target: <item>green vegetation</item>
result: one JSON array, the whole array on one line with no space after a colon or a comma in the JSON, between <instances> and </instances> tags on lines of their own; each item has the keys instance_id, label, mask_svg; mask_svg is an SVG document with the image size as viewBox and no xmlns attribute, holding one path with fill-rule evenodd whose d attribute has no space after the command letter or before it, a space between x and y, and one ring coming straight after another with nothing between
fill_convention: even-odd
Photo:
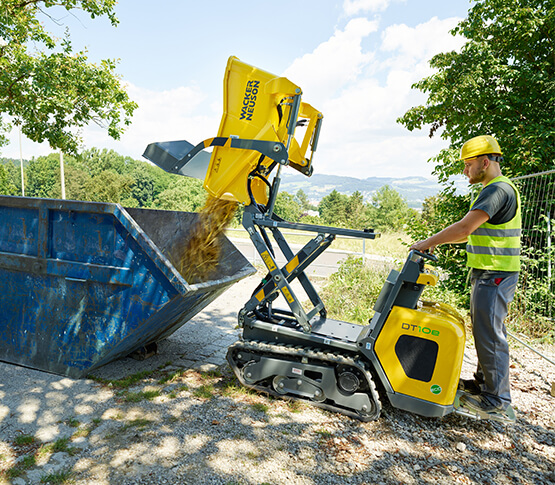
<instances>
[{"instance_id":1,"label":"green vegetation","mask_svg":"<svg viewBox=\"0 0 555 485\"><path fill-rule=\"evenodd\" d=\"M162 384L166 384L181 376L183 373L183 371L177 371L169 373L168 373L158 380L158 383L162 385Z\"/></svg>"},{"instance_id":2,"label":"green vegetation","mask_svg":"<svg viewBox=\"0 0 555 485\"><path fill-rule=\"evenodd\" d=\"M202 385L193 391L193 395L198 398L205 399L212 399L214 396L215 390L213 385L211 384L202 384Z\"/></svg>"},{"instance_id":3,"label":"green vegetation","mask_svg":"<svg viewBox=\"0 0 555 485\"><path fill-rule=\"evenodd\" d=\"M41 456L52 453L62 452L66 452L70 455L74 455L77 450L74 448L69 446L70 438L66 437L67 438L59 438L54 442L45 444L39 449L37 455Z\"/></svg>"},{"instance_id":4,"label":"green vegetation","mask_svg":"<svg viewBox=\"0 0 555 485\"><path fill-rule=\"evenodd\" d=\"M131 116L138 105L130 100L119 78L115 72L116 61L108 59L97 64L89 63L86 51L74 52L68 31L63 39L57 38L46 30L44 19L48 17L49 8L55 5L65 9L70 16L76 8L94 17L107 17L114 27L119 23L114 13L115 0L82 1L68 0L22 1L14 0L0 0L0 37L2 41L0 52L0 147L8 142L3 134L11 128L5 117L11 118L11 124L18 125L25 136L36 142L47 141L52 148L58 148L67 153L76 153L80 140L75 130L94 122L106 129L111 137L119 139L124 127L130 124Z\"/></svg>"},{"instance_id":5,"label":"green vegetation","mask_svg":"<svg viewBox=\"0 0 555 485\"><path fill-rule=\"evenodd\" d=\"M13 444L17 449L17 453L20 458L13 467L0 471L0 483L3 478L14 479L21 476L27 471L36 466L38 462L46 456L58 452L65 452L72 456L77 452L77 449L70 446L71 437L60 438L53 442L41 444L32 435L21 435L16 437ZM66 470L41 479L41 483L69 483L72 475Z\"/></svg>"},{"instance_id":6,"label":"green vegetation","mask_svg":"<svg viewBox=\"0 0 555 485\"><path fill-rule=\"evenodd\" d=\"M119 203L126 207L139 207L168 210L197 211L205 202L206 194L199 180L169 174L145 161L137 160L122 156L112 150L99 150L94 148L85 151L78 156L64 156L64 163L66 198L73 200ZM60 158L58 153L42 156L28 162L24 168L25 195L33 197L61 198ZM21 173L18 162L8 159L0 159L0 194L13 195L21 195Z\"/></svg>"},{"instance_id":7,"label":"green vegetation","mask_svg":"<svg viewBox=\"0 0 555 485\"><path fill-rule=\"evenodd\" d=\"M521 285L515 295L514 302L510 308L509 318L510 322L510 329L517 333L525 334L532 338L551 343L555 340L555 333L553 323L553 313L554 309L553 290L554 278L548 269L553 267L554 255L553 247L542 248L524 247L521 259Z\"/></svg>"},{"instance_id":8,"label":"green vegetation","mask_svg":"<svg viewBox=\"0 0 555 485\"><path fill-rule=\"evenodd\" d=\"M26 455L14 466L5 471L6 476L11 479L19 477L28 470L33 467L36 463L36 457L33 455Z\"/></svg>"},{"instance_id":9,"label":"green vegetation","mask_svg":"<svg viewBox=\"0 0 555 485\"><path fill-rule=\"evenodd\" d=\"M152 375L154 371L142 371L131 375L123 379L109 380L98 378L93 376L89 376L90 379L102 384L107 385L111 387L121 389L125 389L130 387L136 384L146 378Z\"/></svg>"},{"instance_id":10,"label":"green vegetation","mask_svg":"<svg viewBox=\"0 0 555 485\"><path fill-rule=\"evenodd\" d=\"M68 426L72 427L77 428L80 426L80 422L77 418L73 417L69 419L68 419L66 423Z\"/></svg>"},{"instance_id":11,"label":"green vegetation","mask_svg":"<svg viewBox=\"0 0 555 485\"><path fill-rule=\"evenodd\" d=\"M407 202L393 189L386 185L373 195L370 203L365 204L361 193L357 191L350 196L341 194L335 190L322 199L318 207L321 221L327 225L360 229L367 228L372 228L378 231L391 232L402 230L408 219L415 212L407 206Z\"/></svg>"},{"instance_id":12,"label":"green vegetation","mask_svg":"<svg viewBox=\"0 0 555 485\"><path fill-rule=\"evenodd\" d=\"M140 402L144 400L151 400L155 398L160 396L161 394L160 390L149 390L147 391L133 392L129 392L125 393L123 398L125 402Z\"/></svg>"},{"instance_id":13,"label":"green vegetation","mask_svg":"<svg viewBox=\"0 0 555 485\"><path fill-rule=\"evenodd\" d=\"M36 442L36 438L32 435L19 435L14 439L14 444L17 446L26 446L32 444Z\"/></svg>"},{"instance_id":14,"label":"green vegetation","mask_svg":"<svg viewBox=\"0 0 555 485\"><path fill-rule=\"evenodd\" d=\"M58 472L48 474L41 477L41 483L44 483L52 485L59 485L68 484L73 482L74 473L70 469L66 469Z\"/></svg>"},{"instance_id":15,"label":"green vegetation","mask_svg":"<svg viewBox=\"0 0 555 485\"><path fill-rule=\"evenodd\" d=\"M321 293L330 317L341 320L361 324L367 324L374 314L373 308L385 281L390 271L389 266L377 267L371 267L363 263L362 258L355 258L351 257L342 263L338 271L330 276L328 284L324 288ZM452 305L463 315L467 313L465 306L467 301L457 292L452 291L440 282L437 286L427 288L422 296L424 300L438 301ZM400 262L395 269L400 269L402 262Z\"/></svg>"},{"instance_id":16,"label":"green vegetation","mask_svg":"<svg viewBox=\"0 0 555 485\"><path fill-rule=\"evenodd\" d=\"M451 33L465 37L465 43L460 52L447 52L436 55L429 62L435 73L419 81L413 87L428 95L426 104L409 109L398 121L410 130L431 126L430 136L438 135L450 142L449 148L442 150L433 160L436 174L445 182L450 175L462 172L461 163L457 161L458 150L467 139L480 134L491 134L499 140L505 156L505 176L516 176L551 169L555 158L555 82L555 58L553 54L555 39L555 11L552 0L481 0L474 2L466 17Z\"/></svg>"},{"instance_id":17,"label":"green vegetation","mask_svg":"<svg viewBox=\"0 0 555 485\"><path fill-rule=\"evenodd\" d=\"M349 257L340 267L338 271L330 276L329 282L320 294L325 302L329 317L354 323L367 324L373 313L373 306L389 272L387 268L375 270L363 264L362 258Z\"/></svg>"},{"instance_id":18,"label":"green vegetation","mask_svg":"<svg viewBox=\"0 0 555 485\"><path fill-rule=\"evenodd\" d=\"M263 414L267 413L269 408L267 404L260 402L256 402L251 404L251 408L255 411Z\"/></svg>"}]
</instances>

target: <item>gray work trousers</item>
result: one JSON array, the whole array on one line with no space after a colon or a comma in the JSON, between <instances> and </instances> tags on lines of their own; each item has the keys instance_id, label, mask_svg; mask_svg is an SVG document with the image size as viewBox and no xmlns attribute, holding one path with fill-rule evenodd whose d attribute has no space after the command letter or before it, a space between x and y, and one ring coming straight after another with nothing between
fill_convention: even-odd
<instances>
[{"instance_id":1,"label":"gray work trousers","mask_svg":"<svg viewBox=\"0 0 555 485\"><path fill-rule=\"evenodd\" d=\"M470 306L473 333L478 360L478 367L475 376L481 384L482 395L495 405L501 405L504 409L511 403L509 373L509 351L507 339L507 333L504 321L508 313L508 305L512 301L518 281L518 273L514 273L499 281L494 278L488 279L472 279L472 286Z\"/></svg>"}]
</instances>

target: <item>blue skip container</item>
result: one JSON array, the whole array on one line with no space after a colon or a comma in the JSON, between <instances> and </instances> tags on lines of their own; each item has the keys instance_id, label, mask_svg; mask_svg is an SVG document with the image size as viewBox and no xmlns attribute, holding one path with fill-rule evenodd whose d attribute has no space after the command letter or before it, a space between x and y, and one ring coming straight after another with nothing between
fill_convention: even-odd
<instances>
[{"instance_id":1,"label":"blue skip container","mask_svg":"<svg viewBox=\"0 0 555 485\"><path fill-rule=\"evenodd\" d=\"M83 377L93 369L155 343L169 336L237 281L253 273L255 269L227 238L223 237L220 261L211 280L198 284L188 284L178 271L179 254L198 215L193 213L124 208L115 204L4 196L0 197L0 360L11 363L72 377Z\"/></svg>"}]
</instances>

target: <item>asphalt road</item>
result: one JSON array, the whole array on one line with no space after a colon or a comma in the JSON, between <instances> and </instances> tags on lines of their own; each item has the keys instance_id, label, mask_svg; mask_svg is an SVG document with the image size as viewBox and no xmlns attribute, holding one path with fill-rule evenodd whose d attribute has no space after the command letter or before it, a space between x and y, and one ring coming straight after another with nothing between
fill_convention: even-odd
<instances>
[{"instance_id":1,"label":"asphalt road","mask_svg":"<svg viewBox=\"0 0 555 485\"><path fill-rule=\"evenodd\" d=\"M341 262L345 260L351 255L357 257L361 257L361 253L358 253L328 248L325 252L320 255L305 271L308 276L327 277L338 269ZM229 238L240 252L253 264L263 264L261 259L254 246L250 240L237 238ZM389 266L389 262L387 258L366 254L366 260L368 264L384 266ZM286 261L279 251L277 251L277 261L280 266L284 265ZM296 252L302 248L302 245L291 245L291 249Z\"/></svg>"},{"instance_id":2,"label":"asphalt road","mask_svg":"<svg viewBox=\"0 0 555 485\"><path fill-rule=\"evenodd\" d=\"M327 277L338 269L340 262L348 258L349 253L327 249L318 259L309 266L305 272L310 276ZM233 243L242 254L253 264L263 264L262 261L253 244L250 240L238 239L231 239ZM283 266L286 262L285 258L277 250L277 259L278 265ZM295 252L303 247L300 245L292 245L292 250Z\"/></svg>"}]
</instances>

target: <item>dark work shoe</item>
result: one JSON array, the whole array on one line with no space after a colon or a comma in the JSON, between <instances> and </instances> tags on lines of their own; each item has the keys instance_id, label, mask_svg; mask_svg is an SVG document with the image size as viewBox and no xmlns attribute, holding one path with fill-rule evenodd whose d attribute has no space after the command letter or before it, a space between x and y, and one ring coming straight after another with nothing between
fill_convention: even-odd
<instances>
[{"instance_id":1,"label":"dark work shoe","mask_svg":"<svg viewBox=\"0 0 555 485\"><path fill-rule=\"evenodd\" d=\"M473 395L477 395L481 393L480 383L476 380L474 379L460 379L459 381L458 390L464 391L468 393Z\"/></svg>"},{"instance_id":2,"label":"dark work shoe","mask_svg":"<svg viewBox=\"0 0 555 485\"><path fill-rule=\"evenodd\" d=\"M477 419L489 419L505 423L514 423L516 419L514 411L509 404L506 408L501 405L497 405L492 403L482 395L474 395L467 393L462 393L459 399L460 406L467 409L476 414Z\"/></svg>"}]
</instances>

